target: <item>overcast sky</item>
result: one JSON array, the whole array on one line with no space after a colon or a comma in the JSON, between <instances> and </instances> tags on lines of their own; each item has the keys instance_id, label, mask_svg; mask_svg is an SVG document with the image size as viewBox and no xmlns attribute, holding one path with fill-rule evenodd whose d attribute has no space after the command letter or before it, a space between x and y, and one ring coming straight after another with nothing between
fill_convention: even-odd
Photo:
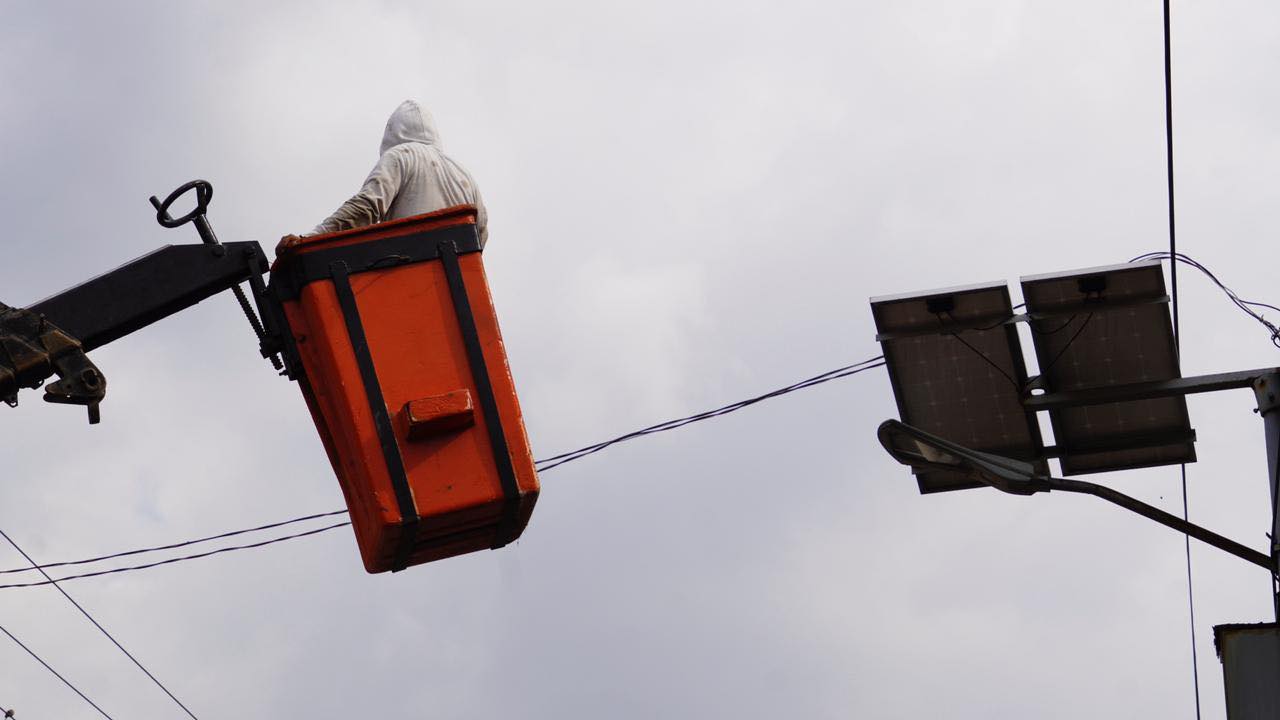
<instances>
[{"instance_id":1,"label":"overcast sky","mask_svg":"<svg viewBox=\"0 0 1280 720\"><path fill-rule=\"evenodd\" d=\"M163 244L198 241L193 229L162 230L146 200L199 176L215 184L210 219L222 239L262 242L310 228L356 189L374 162L386 115L407 97L433 110L447 150L476 176L492 217L485 261L536 456L546 457L662 420L740 399L877 354L868 296L1003 279L1125 260L1167 246L1160 2L811 2L35 3L0 0L0 218L0 301L24 306ZM526 534L514 545L381 576L365 575L349 529L261 549L65 586L202 719L426 717L1194 718L1183 538L1087 496L1008 497L987 489L925 497L874 440L876 424L897 414L885 372L872 371L662 436L642 439L549 472ZM93 354L112 384L99 427L29 391L18 409L0 408L0 527L43 562L158 544L342 507L342 497L297 388L272 374L231 297L217 297ZM1179 245L1247 297L1277 302L1271 256L1280 191L1279 6L1241 0L1173 3ZM1191 519L1261 550L1269 514L1262 432L1248 391L1190 399L1200 461L1189 467ZM0 621L118 719L179 718L179 710L51 588L0 591ZM1272 620L1266 573L1206 546L1193 546L1199 669L1204 718L1225 716L1212 625ZM1201 277L1179 273L1187 375L1278 364L1265 332ZM0 637L0 705L26 719L95 717L91 709L9 641ZM1180 514L1176 467L1096 478ZM0 566L21 565L18 554L0 548Z\"/></svg>"}]
</instances>

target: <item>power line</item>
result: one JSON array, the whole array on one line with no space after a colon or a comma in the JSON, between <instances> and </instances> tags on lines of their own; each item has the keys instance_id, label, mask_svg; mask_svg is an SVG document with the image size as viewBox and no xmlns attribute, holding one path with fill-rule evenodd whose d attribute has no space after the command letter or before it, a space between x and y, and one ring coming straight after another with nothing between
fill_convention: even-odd
<instances>
[{"instance_id":1,"label":"power line","mask_svg":"<svg viewBox=\"0 0 1280 720\"><path fill-rule=\"evenodd\" d=\"M595 453L617 444L648 435L669 431L697 422L728 414L769 399L883 366L882 355L864 361L830 371L758 396L726 405L716 409L660 423L576 450L539 461L539 472L544 472Z\"/></svg>"},{"instance_id":2,"label":"power line","mask_svg":"<svg viewBox=\"0 0 1280 720\"><path fill-rule=\"evenodd\" d=\"M126 551L84 559L41 564L35 567L25 567L0 570L0 575L29 572L36 570L96 563L102 561L152 552L174 549L259 531L340 514L348 514L346 509L329 512L308 515L284 521L271 523L251 528L237 530L170 544Z\"/></svg>"},{"instance_id":3,"label":"power line","mask_svg":"<svg viewBox=\"0 0 1280 720\"><path fill-rule=\"evenodd\" d=\"M351 525L349 521L320 528L250 544L232 546L211 551L168 559L151 563L73 575L41 581L0 585L0 589L26 588L44 586L72 580L147 569L185 561L199 559L230 552L258 548L286 541L309 536Z\"/></svg>"},{"instance_id":4,"label":"power line","mask_svg":"<svg viewBox=\"0 0 1280 720\"><path fill-rule=\"evenodd\" d=\"M594 452L609 446L645 435L676 428L692 422L721 414L727 414L757 402L845 376L846 371L883 360L881 355L850 365L835 369L749 399L740 401L711 410L684 417L666 421L604 441L568 452L535 461L535 465L541 465L540 472L562 464L558 461L572 456L576 459L589 451Z\"/></svg>"},{"instance_id":5,"label":"power line","mask_svg":"<svg viewBox=\"0 0 1280 720\"><path fill-rule=\"evenodd\" d=\"M91 706L100 714L108 720L114 720L107 713L92 700L46 662L5 628L0 625L0 630L46 669L72 690Z\"/></svg>"},{"instance_id":6,"label":"power line","mask_svg":"<svg viewBox=\"0 0 1280 720\"><path fill-rule=\"evenodd\" d=\"M43 586L65 581L140 570L242 550L253 549L308 536L347 526L350 522L339 523L316 529L249 544L235 546L138 565L66 576L54 579L44 573L44 568L80 565L108 559L160 551L282 526L313 519L348 513L345 509L315 514L246 529L232 531L184 542L138 549L94 558L33 566L29 568L0 571L0 574L38 570L45 575L46 580L21 583L0 584L0 590ZM544 472L595 453L614 445L647 435L673 430L700 421L728 414L769 399L883 366L883 356L877 356L863 361L829 371L772 391L711 410L659 423L630 433L537 461L539 472Z\"/></svg>"},{"instance_id":7,"label":"power line","mask_svg":"<svg viewBox=\"0 0 1280 720\"><path fill-rule=\"evenodd\" d=\"M1012 384L1015 392L1021 392L1023 387L1007 372L1003 368L984 353L962 338L957 331L946 329L943 319L944 312L954 323L957 319L948 310L935 313L941 331L946 333L970 350ZM989 330L1005 323L1001 322L981 330Z\"/></svg>"},{"instance_id":8,"label":"power line","mask_svg":"<svg viewBox=\"0 0 1280 720\"><path fill-rule=\"evenodd\" d=\"M95 619L55 581L51 578L43 568L39 568L36 562L1 529L0 535L32 565L37 568L50 584L56 589L149 678L175 702L193 720L198 720L194 714L145 667L126 649Z\"/></svg>"},{"instance_id":9,"label":"power line","mask_svg":"<svg viewBox=\"0 0 1280 720\"><path fill-rule=\"evenodd\" d=\"M961 337L958 331L948 330L944 327L939 331L944 332L960 342L1009 381L1017 392L1023 392L1024 387L987 355ZM1064 345L1058 353L1047 365L1039 370L1042 375L1048 372L1069 349L1080 336L1093 317L1093 313L1089 313L1082 324ZM1050 330L1037 330L1034 322L1027 323L1033 334L1044 336L1054 335L1070 325L1079 317L1074 314L1061 325ZM1017 318L1017 314L1011 314L1005 319L991 325L973 329L980 331L991 330ZM941 327L943 313L936 313ZM1023 307L1024 303L1015 307ZM954 315L950 317L955 321Z\"/></svg>"},{"instance_id":10,"label":"power line","mask_svg":"<svg viewBox=\"0 0 1280 720\"><path fill-rule=\"evenodd\" d=\"M1171 45L1170 14L1170 0L1163 0L1163 25L1165 116L1167 171L1169 250L1170 257L1177 258L1176 235L1175 186ZM1193 685L1197 720L1201 717L1201 709L1198 676L1198 666L1190 542L1190 535L1184 536L1193 676ZM1176 352L1181 364L1180 349L1181 336L1178 297L1177 262L1171 262L1172 317ZM1181 487L1183 506L1183 520L1189 522L1189 510L1186 475L1186 463L1180 465Z\"/></svg>"}]
</instances>

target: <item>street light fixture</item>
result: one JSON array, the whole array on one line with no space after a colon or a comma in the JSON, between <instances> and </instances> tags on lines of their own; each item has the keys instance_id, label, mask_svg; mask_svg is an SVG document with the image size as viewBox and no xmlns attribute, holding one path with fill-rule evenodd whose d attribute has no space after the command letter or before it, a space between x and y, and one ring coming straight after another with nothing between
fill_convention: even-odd
<instances>
[{"instance_id":1,"label":"street light fixture","mask_svg":"<svg viewBox=\"0 0 1280 720\"><path fill-rule=\"evenodd\" d=\"M877 434L882 446L899 462L920 471L942 471L962 473L971 480L1011 494L1026 495L1055 490L1095 496L1141 515L1261 567L1274 574L1274 566L1269 556L1110 488L1093 483L1053 477L1039 471L1030 463L969 449L891 418L880 425Z\"/></svg>"},{"instance_id":2,"label":"street light fixture","mask_svg":"<svg viewBox=\"0 0 1280 720\"><path fill-rule=\"evenodd\" d=\"M1173 338L1162 267L1154 261L1023 277L1021 283L1026 312L1016 314L1005 283L999 282L872 298L870 303L901 421L892 421L880 427L880 440L894 457L911 468L922 494L989 486L1023 496L1055 490L1093 495L1152 519L1269 570L1276 616L1280 621L1280 367L1183 378ZM1271 496L1271 545L1268 556L1102 485L1051 477L1047 460L1058 459L1064 476L1193 462L1196 458L1185 398L1188 394L1252 387L1265 428ZM1024 323L1030 331L1040 375L1028 376L1017 330ZM1045 442L1037 415L1048 412L1053 445Z\"/></svg>"}]
</instances>

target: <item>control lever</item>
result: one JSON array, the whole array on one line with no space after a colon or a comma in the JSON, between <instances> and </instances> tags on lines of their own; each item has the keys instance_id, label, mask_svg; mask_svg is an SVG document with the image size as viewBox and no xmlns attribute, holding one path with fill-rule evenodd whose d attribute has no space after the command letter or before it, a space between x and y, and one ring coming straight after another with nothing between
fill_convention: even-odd
<instances>
[{"instance_id":1,"label":"control lever","mask_svg":"<svg viewBox=\"0 0 1280 720\"><path fill-rule=\"evenodd\" d=\"M200 178L183 184L176 189L162 202L155 196L150 197L150 201L157 211L157 222L165 228L176 228L193 221L197 231L203 242L216 248L215 253L225 252L206 217L207 208L212 198L212 187L210 183ZM275 370L283 370L283 364L276 353L270 353L265 349L268 345L268 340L262 324L258 318L241 287L237 285L231 288L240 307L259 340L260 347L264 348L263 355L268 358ZM176 219L169 214L169 208L177 199L192 189L196 190L196 204L192 211Z\"/></svg>"}]
</instances>

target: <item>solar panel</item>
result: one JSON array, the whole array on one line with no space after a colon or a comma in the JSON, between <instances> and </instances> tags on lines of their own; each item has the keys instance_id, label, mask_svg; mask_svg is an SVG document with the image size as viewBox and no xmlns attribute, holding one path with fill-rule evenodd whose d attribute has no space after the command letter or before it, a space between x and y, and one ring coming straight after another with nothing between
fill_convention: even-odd
<instances>
[{"instance_id":1,"label":"solar panel","mask_svg":"<svg viewBox=\"0 0 1280 720\"><path fill-rule=\"evenodd\" d=\"M1043 441L1034 415L1023 408L1020 395L1028 380L1007 286L1003 281L978 285L872 298L870 304L902 422L968 448L1032 462L1043 468ZM928 493L985 486L960 472L914 469L921 493Z\"/></svg>"},{"instance_id":2,"label":"solar panel","mask_svg":"<svg viewBox=\"0 0 1280 720\"><path fill-rule=\"evenodd\" d=\"M1024 277L1021 281L1041 374L1038 383L1047 393L1061 393L1134 383L1170 380L1180 377L1161 264L1155 261ZM1063 473L1070 475L1191 462L1196 459L1185 399L1180 396L1055 409L1049 411Z\"/></svg>"}]
</instances>

